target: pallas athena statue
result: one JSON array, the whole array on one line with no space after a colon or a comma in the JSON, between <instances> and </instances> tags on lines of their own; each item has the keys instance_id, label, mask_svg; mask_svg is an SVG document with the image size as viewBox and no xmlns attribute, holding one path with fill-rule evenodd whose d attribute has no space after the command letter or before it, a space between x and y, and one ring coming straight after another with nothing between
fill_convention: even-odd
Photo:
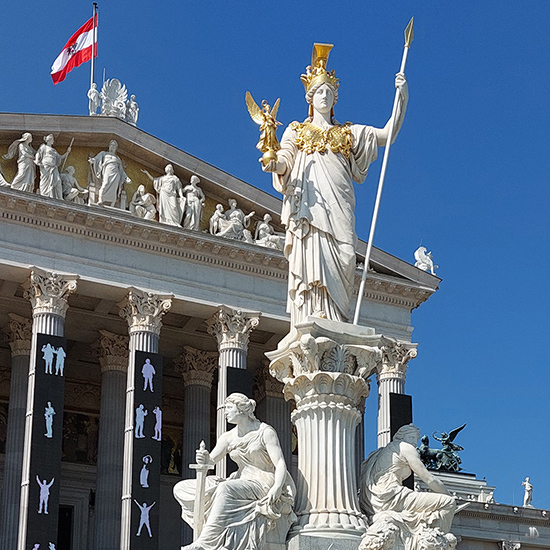
<instances>
[{"instance_id":1,"label":"pallas athena statue","mask_svg":"<svg viewBox=\"0 0 550 550\"><path fill-rule=\"evenodd\" d=\"M332 45L315 43L311 65L301 77L310 114L303 122L292 122L285 130L279 148L276 152L277 159L262 165L264 171L273 172L273 185L284 197L281 220L286 227L285 255L289 262L289 280L287 309L290 313L292 327L310 315L347 322L356 266L355 200L353 182L361 183L365 180L369 166L377 157L378 148L386 145L391 119L383 129L352 123L339 124L334 116L334 107L338 99L339 81L333 71L327 71L327 61ZM402 124L408 100L408 89L404 74L396 75L395 84L400 93L392 136L396 136Z\"/></svg>"},{"instance_id":2,"label":"pallas athena statue","mask_svg":"<svg viewBox=\"0 0 550 550\"><path fill-rule=\"evenodd\" d=\"M227 421L236 427L221 435L212 451L198 450L196 458L198 464L214 464L229 455L238 466L238 470L226 479L215 476L207 476L204 503L205 522L199 537L190 545L181 550L260 550L275 534L275 540L284 544L290 525L295 519L292 509L295 492L295 486L288 472L276 432L272 427L259 421L254 415L255 401L239 393L233 393L225 400L225 414ZM193 527L196 490L196 480L182 480L174 486L174 496L181 506L183 519Z\"/></svg>"}]
</instances>

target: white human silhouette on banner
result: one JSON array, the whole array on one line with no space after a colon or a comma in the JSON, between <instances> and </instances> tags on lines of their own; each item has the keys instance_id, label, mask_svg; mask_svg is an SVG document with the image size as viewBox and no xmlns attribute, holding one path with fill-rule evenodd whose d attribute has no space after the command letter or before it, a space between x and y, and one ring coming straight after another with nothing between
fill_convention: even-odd
<instances>
[{"instance_id":1,"label":"white human silhouette on banner","mask_svg":"<svg viewBox=\"0 0 550 550\"><path fill-rule=\"evenodd\" d=\"M142 373L144 381L144 386L143 391L146 391L148 385L151 392L153 392L153 378L156 373L156 371L154 367L151 363L149 358L147 358L142 368Z\"/></svg>"},{"instance_id":2,"label":"white human silhouette on banner","mask_svg":"<svg viewBox=\"0 0 550 550\"><path fill-rule=\"evenodd\" d=\"M155 432L153 437L152 438L158 441L161 441L162 437L162 412L161 410L158 406L153 409L153 414L155 415L156 423L155 421L154 432Z\"/></svg>"},{"instance_id":3,"label":"white human silhouette on banner","mask_svg":"<svg viewBox=\"0 0 550 550\"><path fill-rule=\"evenodd\" d=\"M141 404L136 408L135 429L135 438L145 438L143 431L144 427L144 422L145 418L148 414L148 411L145 409L143 404Z\"/></svg>"},{"instance_id":4,"label":"white human silhouette on banner","mask_svg":"<svg viewBox=\"0 0 550 550\"><path fill-rule=\"evenodd\" d=\"M145 501L141 506L134 498L134 501L141 511L139 528L136 536L140 536L143 526L145 526L148 532L150 537L152 537L152 534L150 526L149 516L149 512L156 503L154 501L149 507Z\"/></svg>"},{"instance_id":5,"label":"white human silhouette on banner","mask_svg":"<svg viewBox=\"0 0 550 550\"><path fill-rule=\"evenodd\" d=\"M49 438L53 438L53 419L56 412L52 406L52 402L48 401L44 413L46 430L45 437Z\"/></svg>"},{"instance_id":6,"label":"white human silhouette on banner","mask_svg":"<svg viewBox=\"0 0 550 550\"><path fill-rule=\"evenodd\" d=\"M55 352L56 356L55 373L57 375L63 376L64 372L64 362L66 357L66 353L64 349L60 346Z\"/></svg>"},{"instance_id":7,"label":"white human silhouette on banner","mask_svg":"<svg viewBox=\"0 0 550 550\"><path fill-rule=\"evenodd\" d=\"M149 488L148 482L149 472L148 468L149 464L151 464L153 460L151 456L147 455L142 458L143 464L143 466L140 472L140 485L144 488Z\"/></svg>"},{"instance_id":8,"label":"white human silhouette on banner","mask_svg":"<svg viewBox=\"0 0 550 550\"><path fill-rule=\"evenodd\" d=\"M41 349L43 353L43 358L45 362L45 374L53 374L52 365L53 367L53 362L55 351L51 344L47 343L48 344L43 345Z\"/></svg>"},{"instance_id":9,"label":"white human silhouette on banner","mask_svg":"<svg viewBox=\"0 0 550 550\"><path fill-rule=\"evenodd\" d=\"M45 479L42 482L37 474L36 480L40 488L39 503L38 513L41 514L41 513L48 514L48 502L50 493L50 489L54 482L55 478L53 478L48 484Z\"/></svg>"}]
</instances>

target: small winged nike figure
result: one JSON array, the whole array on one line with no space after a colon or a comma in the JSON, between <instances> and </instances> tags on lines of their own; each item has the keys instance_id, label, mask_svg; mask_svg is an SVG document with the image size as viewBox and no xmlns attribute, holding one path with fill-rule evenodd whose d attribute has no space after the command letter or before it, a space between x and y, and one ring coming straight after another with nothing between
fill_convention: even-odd
<instances>
[{"instance_id":1,"label":"small winged nike figure","mask_svg":"<svg viewBox=\"0 0 550 550\"><path fill-rule=\"evenodd\" d=\"M252 120L260 126L260 138L256 147L264 154L262 157L262 164L266 165L272 160L277 160L276 151L280 149L280 145L276 135L276 128L282 124L275 119L279 108L280 98L276 100L272 109L265 99L262 102L262 109L258 106L248 90L245 97L248 110Z\"/></svg>"}]
</instances>

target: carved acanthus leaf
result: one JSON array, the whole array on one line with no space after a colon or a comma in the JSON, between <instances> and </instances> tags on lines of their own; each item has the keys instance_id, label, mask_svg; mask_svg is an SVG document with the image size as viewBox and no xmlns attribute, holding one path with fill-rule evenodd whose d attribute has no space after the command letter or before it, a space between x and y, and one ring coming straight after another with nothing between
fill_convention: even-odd
<instances>
[{"instance_id":1,"label":"carved acanthus leaf","mask_svg":"<svg viewBox=\"0 0 550 550\"><path fill-rule=\"evenodd\" d=\"M185 346L183 353L174 360L174 366L176 371L182 374L185 384L193 384L204 385L210 387L213 381L213 376L218 364L218 353L196 349L190 346Z\"/></svg>"},{"instance_id":2,"label":"carved acanthus leaf","mask_svg":"<svg viewBox=\"0 0 550 550\"><path fill-rule=\"evenodd\" d=\"M33 267L28 281L23 285L25 290L24 297L30 301L33 308L33 313L49 313L65 317L68 306L67 300L69 295L76 291L78 275L71 275L48 272L37 267Z\"/></svg>"},{"instance_id":3,"label":"carved acanthus leaf","mask_svg":"<svg viewBox=\"0 0 550 550\"><path fill-rule=\"evenodd\" d=\"M404 377L406 373L408 361L417 356L417 352L416 345L400 342L392 338L382 337L381 345L382 353L382 362L378 372L379 375L389 375L394 374L397 376Z\"/></svg>"},{"instance_id":4,"label":"carved acanthus leaf","mask_svg":"<svg viewBox=\"0 0 550 550\"><path fill-rule=\"evenodd\" d=\"M226 306L221 306L214 316L206 321L208 333L216 337L220 349L229 348L236 348L244 350L248 349L249 338L250 334L254 328L258 326L260 314L259 312L247 312L240 310L235 310Z\"/></svg>"},{"instance_id":5,"label":"carved acanthus leaf","mask_svg":"<svg viewBox=\"0 0 550 550\"><path fill-rule=\"evenodd\" d=\"M171 309L173 295L151 293L135 288L130 288L126 299L119 303L120 310L119 315L128 322L130 333L138 331L144 331L153 332L159 336L162 325L162 316Z\"/></svg>"}]
</instances>

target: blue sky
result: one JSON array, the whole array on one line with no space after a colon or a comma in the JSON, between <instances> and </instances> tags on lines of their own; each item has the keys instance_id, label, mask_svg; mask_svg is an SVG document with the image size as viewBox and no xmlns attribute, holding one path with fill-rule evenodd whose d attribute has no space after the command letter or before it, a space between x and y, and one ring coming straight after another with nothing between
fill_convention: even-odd
<instances>
[{"instance_id":1,"label":"blue sky","mask_svg":"<svg viewBox=\"0 0 550 550\"><path fill-rule=\"evenodd\" d=\"M497 486L496 502L522 504L522 480L529 475L534 486L533 504L550 509L550 480L547 471L550 374L546 346L550 341L548 274L550 270L549 191L550 2L546 0L380 1L282 1L272 4L242 0L100 2L99 55L95 79L118 77L136 97L141 109L138 127L271 193L271 179L258 168L257 129L247 115L243 94L249 89L257 100L282 98L278 117L285 125L308 114L299 77L310 60L313 41L335 43L329 63L341 80L337 119L382 126L389 116L393 98L393 79L401 60L404 28L411 16L415 15L415 36L407 67L411 98L405 124L391 152L375 245L407 261L414 262L413 253L420 243L432 250L443 281L437 294L413 314L414 340L419 343L419 355L410 365L406 391L413 395L414 418L424 434L468 424L457 440L465 449L462 455L464 469ZM7 112L87 114L88 65L75 70L55 88L49 76L50 66L72 33L91 16L91 2L59 0L55 2L6 3L0 25L0 110ZM372 166L366 184L357 187L357 233L367 238L381 160ZM376 402L368 399L368 445L374 446Z\"/></svg>"}]
</instances>

